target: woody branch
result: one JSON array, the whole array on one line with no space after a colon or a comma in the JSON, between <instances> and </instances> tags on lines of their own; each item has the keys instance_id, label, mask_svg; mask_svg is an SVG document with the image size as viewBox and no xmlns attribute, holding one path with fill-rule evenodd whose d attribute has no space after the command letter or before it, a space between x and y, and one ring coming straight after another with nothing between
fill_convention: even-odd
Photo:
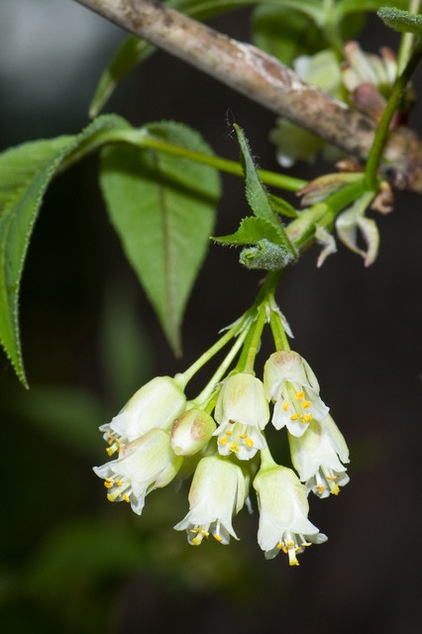
<instances>
[{"instance_id":1,"label":"woody branch","mask_svg":"<svg viewBox=\"0 0 422 634\"><path fill-rule=\"evenodd\" d=\"M251 45L237 41L206 26L155 0L75 0L128 31L145 39L156 46L183 60L226 84L272 111L309 130L349 154L361 160L366 158L372 145L377 124L365 115L326 94L316 87L305 83L297 74L274 58ZM422 193L422 144L415 133L408 128L402 128L391 133L385 148L382 168L396 187Z\"/></svg>"}]
</instances>

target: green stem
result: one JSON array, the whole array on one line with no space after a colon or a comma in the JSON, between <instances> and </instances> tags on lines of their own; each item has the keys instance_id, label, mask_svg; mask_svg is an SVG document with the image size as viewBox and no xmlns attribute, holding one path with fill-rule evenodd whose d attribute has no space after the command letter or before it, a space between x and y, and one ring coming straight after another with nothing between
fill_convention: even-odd
<instances>
[{"instance_id":1,"label":"green stem","mask_svg":"<svg viewBox=\"0 0 422 634\"><path fill-rule=\"evenodd\" d=\"M286 333L282 323L282 320L279 309L275 301L274 295L272 296L269 303L270 307L270 326L273 336L275 347L277 351L282 350L290 350L290 347Z\"/></svg>"},{"instance_id":2,"label":"green stem","mask_svg":"<svg viewBox=\"0 0 422 634\"><path fill-rule=\"evenodd\" d=\"M407 32L402 34L397 60L397 75L401 74L411 56L411 52L413 48L416 39L416 35L413 33ZM409 0L408 12L416 14L420 12L420 0Z\"/></svg>"},{"instance_id":3,"label":"green stem","mask_svg":"<svg viewBox=\"0 0 422 634\"><path fill-rule=\"evenodd\" d=\"M381 120L377 128L373 144L368 156L365 172L365 179L367 188L373 191L377 191L379 184L377 172L388 137L390 129L390 124L393 117L400 104L403 93L419 62L422 56L422 43L420 39L415 47L413 52L402 73L397 78L394 84L385 109Z\"/></svg>"},{"instance_id":4,"label":"green stem","mask_svg":"<svg viewBox=\"0 0 422 634\"><path fill-rule=\"evenodd\" d=\"M332 224L337 214L361 196L365 191L363 175L361 179L353 183L346 185L331 195L323 202L315 204L301 212L300 216L289 224L286 231L290 239L298 250L303 251L307 249L314 241L315 226L321 226L328 229Z\"/></svg>"},{"instance_id":5,"label":"green stem","mask_svg":"<svg viewBox=\"0 0 422 634\"><path fill-rule=\"evenodd\" d=\"M192 150L166 142L149 135L143 135L140 137L140 141L139 145L167 153L176 156L186 158L199 163L213 167L223 172L243 177L243 171L241 165L237 162ZM305 187L306 181L270 171L266 170L257 170L262 181L267 185L295 192Z\"/></svg>"},{"instance_id":6,"label":"green stem","mask_svg":"<svg viewBox=\"0 0 422 634\"><path fill-rule=\"evenodd\" d=\"M237 369L242 372L247 372L253 374L255 361L258 351L264 327L267 320L266 310L267 306L266 302L263 302L258 309L258 316L253 326L249 329L248 336L245 341L241 357L237 366Z\"/></svg>"},{"instance_id":7,"label":"green stem","mask_svg":"<svg viewBox=\"0 0 422 634\"><path fill-rule=\"evenodd\" d=\"M208 401L213 394L215 388L222 378L226 373L243 344L249 331L246 327L239 335L235 343L225 358L200 394L193 401L199 406L201 406Z\"/></svg>"},{"instance_id":8,"label":"green stem","mask_svg":"<svg viewBox=\"0 0 422 634\"><path fill-rule=\"evenodd\" d=\"M195 361L183 374L185 386L200 369L234 337L244 328L248 319L249 310L240 319L236 321L232 327L218 340Z\"/></svg>"}]
</instances>

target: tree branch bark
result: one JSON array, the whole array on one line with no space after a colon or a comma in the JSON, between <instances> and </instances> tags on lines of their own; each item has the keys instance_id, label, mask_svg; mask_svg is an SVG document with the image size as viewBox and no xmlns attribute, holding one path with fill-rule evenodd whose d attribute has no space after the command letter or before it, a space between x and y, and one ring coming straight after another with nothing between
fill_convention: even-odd
<instances>
[{"instance_id":1,"label":"tree branch bark","mask_svg":"<svg viewBox=\"0 0 422 634\"><path fill-rule=\"evenodd\" d=\"M359 159L366 159L373 142L376 123L368 117L326 94L315 86L308 85L291 70L269 55L249 44L239 42L200 23L155 0L75 0L130 32L144 38L151 43L201 70L226 84L272 111L309 130L334 145ZM396 187L422 193L422 144L415 133L406 127L392 132L385 149L382 169L386 178Z\"/></svg>"}]
</instances>

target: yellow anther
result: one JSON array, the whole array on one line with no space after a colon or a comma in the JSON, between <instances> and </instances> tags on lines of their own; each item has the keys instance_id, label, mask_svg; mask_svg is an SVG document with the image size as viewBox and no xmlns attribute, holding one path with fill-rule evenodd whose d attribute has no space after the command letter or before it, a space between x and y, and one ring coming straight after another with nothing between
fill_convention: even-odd
<instances>
[{"instance_id":1,"label":"yellow anther","mask_svg":"<svg viewBox=\"0 0 422 634\"><path fill-rule=\"evenodd\" d=\"M311 402L309 401L302 401L301 406L301 407L305 409L310 407L311 406Z\"/></svg>"},{"instance_id":2,"label":"yellow anther","mask_svg":"<svg viewBox=\"0 0 422 634\"><path fill-rule=\"evenodd\" d=\"M254 440L253 442L252 438L248 437L245 441L245 445L249 448L252 448L254 445Z\"/></svg>"},{"instance_id":3,"label":"yellow anther","mask_svg":"<svg viewBox=\"0 0 422 634\"><path fill-rule=\"evenodd\" d=\"M111 502L114 502L116 498L117 497L113 494L109 493L108 495L107 493L107 500Z\"/></svg>"},{"instance_id":4,"label":"yellow anther","mask_svg":"<svg viewBox=\"0 0 422 634\"><path fill-rule=\"evenodd\" d=\"M104 482L104 486L108 489L111 489L113 486L113 482L109 480L105 480Z\"/></svg>"},{"instance_id":5,"label":"yellow anther","mask_svg":"<svg viewBox=\"0 0 422 634\"><path fill-rule=\"evenodd\" d=\"M129 496L125 493L124 495L123 493L123 498L125 502L129 503L130 501Z\"/></svg>"},{"instance_id":6,"label":"yellow anther","mask_svg":"<svg viewBox=\"0 0 422 634\"><path fill-rule=\"evenodd\" d=\"M316 485L314 488L317 492L318 493L322 496L324 492L325 488L325 486L321 484L320 485Z\"/></svg>"},{"instance_id":7,"label":"yellow anther","mask_svg":"<svg viewBox=\"0 0 422 634\"><path fill-rule=\"evenodd\" d=\"M280 550L284 548L284 542L283 541L279 542L276 546L276 548Z\"/></svg>"},{"instance_id":8,"label":"yellow anther","mask_svg":"<svg viewBox=\"0 0 422 634\"><path fill-rule=\"evenodd\" d=\"M245 439L247 438L247 434L240 434L239 437L241 439Z\"/></svg>"},{"instance_id":9,"label":"yellow anther","mask_svg":"<svg viewBox=\"0 0 422 634\"><path fill-rule=\"evenodd\" d=\"M338 485L334 483L329 482L330 493L334 495L338 495L340 493L340 489Z\"/></svg>"},{"instance_id":10,"label":"yellow anther","mask_svg":"<svg viewBox=\"0 0 422 634\"><path fill-rule=\"evenodd\" d=\"M192 539L192 544L197 546L201 545L202 541L202 539L198 537L196 537Z\"/></svg>"},{"instance_id":11,"label":"yellow anther","mask_svg":"<svg viewBox=\"0 0 422 634\"><path fill-rule=\"evenodd\" d=\"M312 414L307 414L303 416L303 422L307 423L311 421L312 421L313 417Z\"/></svg>"},{"instance_id":12,"label":"yellow anther","mask_svg":"<svg viewBox=\"0 0 422 634\"><path fill-rule=\"evenodd\" d=\"M294 414L289 418L293 421L296 421L299 417L300 416L296 413Z\"/></svg>"},{"instance_id":13,"label":"yellow anther","mask_svg":"<svg viewBox=\"0 0 422 634\"><path fill-rule=\"evenodd\" d=\"M116 479L115 482L118 487L121 487L122 486L122 482L120 480Z\"/></svg>"},{"instance_id":14,"label":"yellow anther","mask_svg":"<svg viewBox=\"0 0 422 634\"><path fill-rule=\"evenodd\" d=\"M220 543L222 542L222 538L218 533L214 533L216 534L213 534L214 539Z\"/></svg>"},{"instance_id":15,"label":"yellow anther","mask_svg":"<svg viewBox=\"0 0 422 634\"><path fill-rule=\"evenodd\" d=\"M289 409L289 404L286 400L286 402L284 402L283 406L283 410L286 411Z\"/></svg>"},{"instance_id":16,"label":"yellow anther","mask_svg":"<svg viewBox=\"0 0 422 634\"><path fill-rule=\"evenodd\" d=\"M226 435L231 435L233 434L233 430L227 430L226 433Z\"/></svg>"},{"instance_id":17,"label":"yellow anther","mask_svg":"<svg viewBox=\"0 0 422 634\"><path fill-rule=\"evenodd\" d=\"M239 452L239 448L234 442L230 442L229 445L229 451L235 453Z\"/></svg>"},{"instance_id":18,"label":"yellow anther","mask_svg":"<svg viewBox=\"0 0 422 634\"><path fill-rule=\"evenodd\" d=\"M299 399L303 399L305 395L304 392L305 391L298 391L296 394L296 398Z\"/></svg>"},{"instance_id":19,"label":"yellow anther","mask_svg":"<svg viewBox=\"0 0 422 634\"><path fill-rule=\"evenodd\" d=\"M219 439L219 443L222 445L225 445L226 444L228 440L227 436L225 436Z\"/></svg>"}]
</instances>

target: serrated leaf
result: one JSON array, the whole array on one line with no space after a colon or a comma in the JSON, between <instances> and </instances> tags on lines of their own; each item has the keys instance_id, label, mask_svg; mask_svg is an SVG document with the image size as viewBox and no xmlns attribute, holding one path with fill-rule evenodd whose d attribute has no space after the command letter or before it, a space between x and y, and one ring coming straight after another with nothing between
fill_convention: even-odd
<instances>
[{"instance_id":1,"label":"serrated leaf","mask_svg":"<svg viewBox=\"0 0 422 634\"><path fill-rule=\"evenodd\" d=\"M420 36L422 35L422 15L412 13L392 7L382 7L377 12L377 14L386 25L395 30L402 32L410 32Z\"/></svg>"},{"instance_id":2,"label":"serrated leaf","mask_svg":"<svg viewBox=\"0 0 422 634\"><path fill-rule=\"evenodd\" d=\"M245 177L246 197L255 216L263 219L273 226L278 236L277 244L289 251L296 257L296 250L289 239L285 230L282 224L272 208L270 202L269 195L265 189L260 179L249 149L249 145L242 129L236 123L234 125L241 151L241 162Z\"/></svg>"},{"instance_id":3,"label":"serrated leaf","mask_svg":"<svg viewBox=\"0 0 422 634\"><path fill-rule=\"evenodd\" d=\"M203 261L214 223L216 206L220 193L220 184L218 174L215 169L153 150L118 146L103 149L101 163L100 182L111 220L121 240L125 252L156 312L169 341L176 354L181 351L180 328L185 306L198 271ZM148 133L163 140L198 151L210 153L209 149L198 133L184 125L173 122L160 122L145 126Z\"/></svg>"},{"instance_id":4,"label":"serrated leaf","mask_svg":"<svg viewBox=\"0 0 422 634\"><path fill-rule=\"evenodd\" d=\"M128 125L121 117L108 116L99 118L78 135L58 137L54 139L31 142L9 150L0 155L0 341L21 383L27 386L22 357L18 320L18 295L23 266L31 234L43 196L49 183L67 158L74 152L88 153L106 139L110 132Z\"/></svg>"},{"instance_id":5,"label":"serrated leaf","mask_svg":"<svg viewBox=\"0 0 422 634\"><path fill-rule=\"evenodd\" d=\"M279 234L272 224L263 218L247 217L242 220L238 229L235 233L224 236L212 237L213 240L221 244L238 246L241 245L254 245L264 238L271 242L277 244L280 240Z\"/></svg>"}]
</instances>

